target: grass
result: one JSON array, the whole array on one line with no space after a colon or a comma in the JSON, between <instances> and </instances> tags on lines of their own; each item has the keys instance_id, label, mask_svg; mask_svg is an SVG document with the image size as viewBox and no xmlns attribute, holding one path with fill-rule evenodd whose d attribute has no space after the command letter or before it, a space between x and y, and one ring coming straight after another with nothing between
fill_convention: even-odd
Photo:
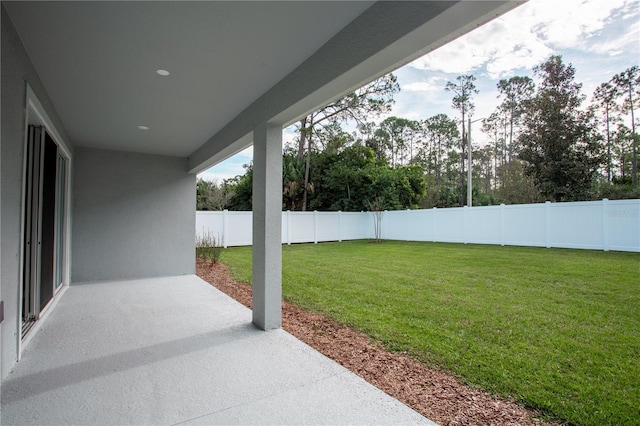
<instances>
[{"instance_id":1,"label":"grass","mask_svg":"<svg viewBox=\"0 0 640 426\"><path fill-rule=\"evenodd\" d=\"M283 292L285 299L308 309L322 313L362 331L394 351L406 351L426 364L445 368L472 386L478 386L502 396L511 396L525 405L568 423L577 425L638 424L640 417L640 254L578 250L384 241L381 245L356 240L351 242L283 246ZM229 248L224 256L237 280L248 282L251 278L251 247Z\"/></svg>"}]
</instances>

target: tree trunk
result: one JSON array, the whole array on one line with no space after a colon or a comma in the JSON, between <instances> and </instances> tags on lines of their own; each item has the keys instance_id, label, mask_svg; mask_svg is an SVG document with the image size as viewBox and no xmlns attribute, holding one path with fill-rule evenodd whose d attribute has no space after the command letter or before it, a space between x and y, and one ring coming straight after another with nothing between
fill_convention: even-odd
<instances>
[{"instance_id":1,"label":"tree trunk","mask_svg":"<svg viewBox=\"0 0 640 426\"><path fill-rule=\"evenodd\" d=\"M607 152L607 182L611 182L612 167L611 154L610 128L609 109L609 104L607 103L605 108L606 116L606 130Z\"/></svg>"},{"instance_id":2,"label":"tree trunk","mask_svg":"<svg viewBox=\"0 0 640 426\"><path fill-rule=\"evenodd\" d=\"M441 139L439 136L437 140L436 158L435 171L435 175L436 185L440 185L441 179Z\"/></svg>"},{"instance_id":3,"label":"tree trunk","mask_svg":"<svg viewBox=\"0 0 640 426\"><path fill-rule=\"evenodd\" d=\"M635 128L635 123L633 103L633 93L631 84L629 84L629 94L631 115L632 131L632 138L633 136L632 145L632 173L633 185L637 187L638 185L638 180L637 157L637 147L638 139Z\"/></svg>"},{"instance_id":4,"label":"tree trunk","mask_svg":"<svg viewBox=\"0 0 640 426\"><path fill-rule=\"evenodd\" d=\"M509 158L509 162L511 162L513 157L513 126L514 128L513 118L514 112L512 106L510 114L510 130L509 143L508 152Z\"/></svg>"},{"instance_id":5,"label":"tree trunk","mask_svg":"<svg viewBox=\"0 0 640 426\"><path fill-rule=\"evenodd\" d=\"M300 122L300 137L298 147L297 158L300 159L303 157L306 144L307 140L307 127L308 117L304 117Z\"/></svg>"},{"instance_id":6,"label":"tree trunk","mask_svg":"<svg viewBox=\"0 0 640 426\"><path fill-rule=\"evenodd\" d=\"M306 211L309 180L310 169L311 147L311 138L308 138L308 148L305 167L304 185L303 190L303 199L302 204L301 211Z\"/></svg>"},{"instance_id":7,"label":"tree trunk","mask_svg":"<svg viewBox=\"0 0 640 426\"><path fill-rule=\"evenodd\" d=\"M461 164L460 187L461 185L460 205L463 206L466 198L465 187L465 154L466 150L465 148L467 143L466 139L465 126L465 112L463 108L462 113L462 145Z\"/></svg>"},{"instance_id":8,"label":"tree trunk","mask_svg":"<svg viewBox=\"0 0 640 426\"><path fill-rule=\"evenodd\" d=\"M498 146L497 137L494 148L493 170L494 180L494 182L493 189L496 190L498 186L498 174L497 170L498 154Z\"/></svg>"}]
</instances>

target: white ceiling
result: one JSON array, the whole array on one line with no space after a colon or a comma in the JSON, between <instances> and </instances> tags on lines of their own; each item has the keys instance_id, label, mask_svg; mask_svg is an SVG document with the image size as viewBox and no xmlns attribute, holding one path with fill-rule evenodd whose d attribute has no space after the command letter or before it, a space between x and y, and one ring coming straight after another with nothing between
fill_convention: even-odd
<instances>
[{"instance_id":1,"label":"white ceiling","mask_svg":"<svg viewBox=\"0 0 640 426\"><path fill-rule=\"evenodd\" d=\"M183 156L189 155L259 96L285 76L357 15L370 6L371 2L334 2L329 5L319 2L9 2L6 7L74 145L129 150L134 146L136 151ZM171 73L167 78L156 74L156 69L166 69ZM151 130L143 132L136 127L141 124L149 126Z\"/></svg>"},{"instance_id":2,"label":"white ceiling","mask_svg":"<svg viewBox=\"0 0 640 426\"><path fill-rule=\"evenodd\" d=\"M453 1L389 2L349 1L219 2L215 1L129 2L3 2L50 97L73 145L168 155L190 157L190 170L201 169L251 143L250 130L257 120L276 120L283 124L462 34L517 5L517 1ZM171 74L165 78L156 74L157 69L167 69ZM151 130L141 131L137 125L147 125Z\"/></svg>"}]
</instances>

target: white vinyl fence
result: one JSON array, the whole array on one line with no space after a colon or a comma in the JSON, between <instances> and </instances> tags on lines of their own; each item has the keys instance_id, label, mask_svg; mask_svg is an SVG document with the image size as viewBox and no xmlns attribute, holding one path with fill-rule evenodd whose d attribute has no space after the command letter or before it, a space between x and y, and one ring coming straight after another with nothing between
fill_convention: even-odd
<instances>
[{"instance_id":1,"label":"white vinyl fence","mask_svg":"<svg viewBox=\"0 0 640 426\"><path fill-rule=\"evenodd\" d=\"M421 241L572 248L640 252L640 200L604 200L600 201L471 207L420 210L386 211L382 214L381 238L391 240ZM374 218L371 212L290 212L282 212L282 240L283 244L350 240L374 238ZM225 246L252 245L252 212L219 211L215 212L198 211L196 217L196 233L200 235L207 232L222 241Z\"/></svg>"}]
</instances>

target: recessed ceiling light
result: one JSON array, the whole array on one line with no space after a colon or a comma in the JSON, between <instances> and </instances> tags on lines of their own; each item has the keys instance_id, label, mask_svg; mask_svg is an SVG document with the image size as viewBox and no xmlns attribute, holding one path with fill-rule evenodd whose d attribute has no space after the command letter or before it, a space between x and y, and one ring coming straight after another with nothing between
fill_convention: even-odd
<instances>
[{"instance_id":1,"label":"recessed ceiling light","mask_svg":"<svg viewBox=\"0 0 640 426\"><path fill-rule=\"evenodd\" d=\"M144 125L141 125L137 126L139 130L141 130L145 131L151 129L148 126Z\"/></svg>"},{"instance_id":2,"label":"recessed ceiling light","mask_svg":"<svg viewBox=\"0 0 640 426\"><path fill-rule=\"evenodd\" d=\"M166 76L170 75L169 71L163 69L159 69L155 71L157 74L162 76Z\"/></svg>"}]
</instances>

